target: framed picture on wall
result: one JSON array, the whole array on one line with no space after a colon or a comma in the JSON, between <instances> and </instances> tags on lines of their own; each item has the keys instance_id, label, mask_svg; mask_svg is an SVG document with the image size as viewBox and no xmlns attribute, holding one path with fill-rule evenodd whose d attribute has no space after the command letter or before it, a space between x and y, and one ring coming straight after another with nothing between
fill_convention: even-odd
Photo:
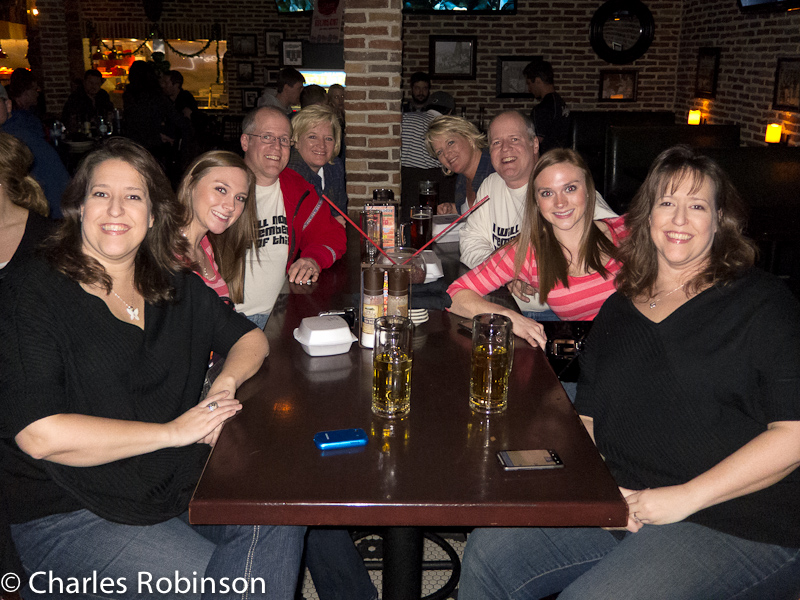
<instances>
[{"instance_id":1,"label":"framed picture on wall","mask_svg":"<svg viewBox=\"0 0 800 600\"><path fill-rule=\"evenodd\" d=\"M698 54L695 93L695 97L708 98L713 99L716 95L720 55L720 48L711 48L705 47L699 49Z\"/></svg>"},{"instance_id":2,"label":"framed picture on wall","mask_svg":"<svg viewBox=\"0 0 800 600\"><path fill-rule=\"evenodd\" d=\"M242 105L244 109L248 109L255 108L257 104L258 99L260 95L261 90L257 88L246 88L242 90Z\"/></svg>"},{"instance_id":3,"label":"framed picture on wall","mask_svg":"<svg viewBox=\"0 0 800 600\"><path fill-rule=\"evenodd\" d=\"M778 58L776 71L773 104L773 109L787 111L800 112L800 58Z\"/></svg>"},{"instance_id":4,"label":"framed picture on wall","mask_svg":"<svg viewBox=\"0 0 800 600\"><path fill-rule=\"evenodd\" d=\"M600 74L599 94L598 99L599 102L634 102L637 98L637 88L638 72L634 70L602 70Z\"/></svg>"},{"instance_id":5,"label":"framed picture on wall","mask_svg":"<svg viewBox=\"0 0 800 600\"><path fill-rule=\"evenodd\" d=\"M542 56L501 56L497 58L496 75L496 98L533 98L533 96L528 90L523 72L524 68L531 62L538 60L542 60Z\"/></svg>"},{"instance_id":6,"label":"framed picture on wall","mask_svg":"<svg viewBox=\"0 0 800 600\"><path fill-rule=\"evenodd\" d=\"M432 79L476 79L477 36L452 36L430 35L429 40L429 73Z\"/></svg>"},{"instance_id":7,"label":"framed picture on wall","mask_svg":"<svg viewBox=\"0 0 800 600\"><path fill-rule=\"evenodd\" d=\"M237 56L257 56L257 43L255 34L236 34L231 36L230 40L232 53Z\"/></svg>"},{"instance_id":8,"label":"framed picture on wall","mask_svg":"<svg viewBox=\"0 0 800 600\"><path fill-rule=\"evenodd\" d=\"M264 67L264 81L266 85L273 84L277 83L278 75L278 71L274 68Z\"/></svg>"},{"instance_id":9,"label":"framed picture on wall","mask_svg":"<svg viewBox=\"0 0 800 600\"><path fill-rule=\"evenodd\" d=\"M302 41L298 40L282 40L281 45L281 66L287 66L300 67L303 63L303 54Z\"/></svg>"},{"instance_id":10,"label":"framed picture on wall","mask_svg":"<svg viewBox=\"0 0 800 600\"><path fill-rule=\"evenodd\" d=\"M237 62L237 81L240 82L245 82L245 83L254 81L254 67L253 62Z\"/></svg>"},{"instance_id":11,"label":"framed picture on wall","mask_svg":"<svg viewBox=\"0 0 800 600\"><path fill-rule=\"evenodd\" d=\"M281 43L284 36L283 31L266 30L265 35L265 40L266 56L279 56L281 53Z\"/></svg>"}]
</instances>

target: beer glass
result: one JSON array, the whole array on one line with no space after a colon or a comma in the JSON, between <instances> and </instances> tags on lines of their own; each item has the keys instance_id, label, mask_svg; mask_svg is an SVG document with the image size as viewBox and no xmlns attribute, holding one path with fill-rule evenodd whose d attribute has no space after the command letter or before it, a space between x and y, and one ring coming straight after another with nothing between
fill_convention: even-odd
<instances>
[{"instance_id":1,"label":"beer glass","mask_svg":"<svg viewBox=\"0 0 800 600\"><path fill-rule=\"evenodd\" d=\"M488 313L476 315L473 319L470 391L470 405L472 409L482 413L493 413L502 411L506 408L509 378L512 365L514 340L511 320L503 315Z\"/></svg>"},{"instance_id":2,"label":"beer glass","mask_svg":"<svg viewBox=\"0 0 800 600\"><path fill-rule=\"evenodd\" d=\"M438 182L432 181L421 181L419 184L419 204L429 206L435 209L438 204L439 195Z\"/></svg>"},{"instance_id":3,"label":"beer glass","mask_svg":"<svg viewBox=\"0 0 800 600\"><path fill-rule=\"evenodd\" d=\"M411 211L411 219L410 238L411 246L416 249L422 248L425 244L431 240L432 235L432 217L433 211L431 206L414 206Z\"/></svg>"},{"instance_id":4,"label":"beer glass","mask_svg":"<svg viewBox=\"0 0 800 600\"><path fill-rule=\"evenodd\" d=\"M412 353L413 324L409 318L398 316L384 316L375 320L375 338L373 352L373 378L372 411L377 414L389 418L402 416L408 413L410 409Z\"/></svg>"}]
</instances>

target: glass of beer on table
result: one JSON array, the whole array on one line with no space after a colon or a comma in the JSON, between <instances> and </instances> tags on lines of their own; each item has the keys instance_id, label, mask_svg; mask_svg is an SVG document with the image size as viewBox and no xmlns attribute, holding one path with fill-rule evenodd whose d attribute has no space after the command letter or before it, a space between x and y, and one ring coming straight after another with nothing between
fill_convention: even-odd
<instances>
[{"instance_id":1,"label":"glass of beer on table","mask_svg":"<svg viewBox=\"0 0 800 600\"><path fill-rule=\"evenodd\" d=\"M410 319L402 316L384 316L375 320L375 338L373 352L373 377L372 412L385 417L397 417L407 414L410 409L413 325Z\"/></svg>"},{"instance_id":2,"label":"glass of beer on table","mask_svg":"<svg viewBox=\"0 0 800 600\"><path fill-rule=\"evenodd\" d=\"M473 318L470 391L470 405L472 409L482 413L493 413L503 411L507 406L508 384L512 365L514 342L511 319L502 315L488 313L477 315Z\"/></svg>"},{"instance_id":3,"label":"glass of beer on table","mask_svg":"<svg viewBox=\"0 0 800 600\"><path fill-rule=\"evenodd\" d=\"M414 206L411 211L411 216L410 241L413 248L419 249L432 239L432 219L433 209L429 206Z\"/></svg>"}]
</instances>

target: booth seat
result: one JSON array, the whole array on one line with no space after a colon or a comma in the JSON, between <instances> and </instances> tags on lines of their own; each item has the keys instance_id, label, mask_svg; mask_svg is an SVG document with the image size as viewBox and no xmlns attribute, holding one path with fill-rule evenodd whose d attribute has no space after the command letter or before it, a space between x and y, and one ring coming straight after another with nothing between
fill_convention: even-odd
<instances>
[{"instance_id":1,"label":"booth seat","mask_svg":"<svg viewBox=\"0 0 800 600\"><path fill-rule=\"evenodd\" d=\"M572 148L581 154L592 172L597 190L603 190L606 138L606 132L609 126L669 126L675 124L675 113L668 111L571 111L570 142Z\"/></svg>"},{"instance_id":2,"label":"booth seat","mask_svg":"<svg viewBox=\"0 0 800 600\"><path fill-rule=\"evenodd\" d=\"M674 125L668 126L622 127L613 126L609 127L606 135L605 174L603 186L598 188L613 210L621 214L625 212L629 203L645 178L651 164L661 152L677 144L685 144L695 148L737 148L740 142L740 129L738 125Z\"/></svg>"},{"instance_id":3,"label":"booth seat","mask_svg":"<svg viewBox=\"0 0 800 600\"><path fill-rule=\"evenodd\" d=\"M758 265L784 279L798 296L800 296L800 214L800 147L778 146L760 146L762 147L712 148L706 149L702 152L714 159L726 172L748 206L749 216L746 232L758 244L760 252Z\"/></svg>"}]
</instances>

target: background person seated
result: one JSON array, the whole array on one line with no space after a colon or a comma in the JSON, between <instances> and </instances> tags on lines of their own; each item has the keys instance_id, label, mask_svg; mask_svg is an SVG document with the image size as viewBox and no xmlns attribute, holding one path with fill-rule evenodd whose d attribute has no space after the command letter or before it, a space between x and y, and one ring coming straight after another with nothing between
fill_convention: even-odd
<instances>
[{"instance_id":1,"label":"background person seated","mask_svg":"<svg viewBox=\"0 0 800 600\"><path fill-rule=\"evenodd\" d=\"M36 181L41 185L48 202L51 219L60 219L62 215L60 203L62 195L70 179L67 171L58 154L45 138L42 122L32 111L38 100L40 88L33 74L27 69L20 68L13 71L7 90L12 106L11 114L2 126L2 130L21 140L33 154L34 160L31 172Z\"/></svg>"},{"instance_id":2,"label":"background person seated","mask_svg":"<svg viewBox=\"0 0 800 600\"><path fill-rule=\"evenodd\" d=\"M89 122L96 128L101 118L110 126L110 122L114 107L107 92L102 89L103 80L100 71L94 69L90 69L85 72L82 85L70 94L63 108L61 119L68 131L72 133L82 132L84 123Z\"/></svg>"}]
</instances>

